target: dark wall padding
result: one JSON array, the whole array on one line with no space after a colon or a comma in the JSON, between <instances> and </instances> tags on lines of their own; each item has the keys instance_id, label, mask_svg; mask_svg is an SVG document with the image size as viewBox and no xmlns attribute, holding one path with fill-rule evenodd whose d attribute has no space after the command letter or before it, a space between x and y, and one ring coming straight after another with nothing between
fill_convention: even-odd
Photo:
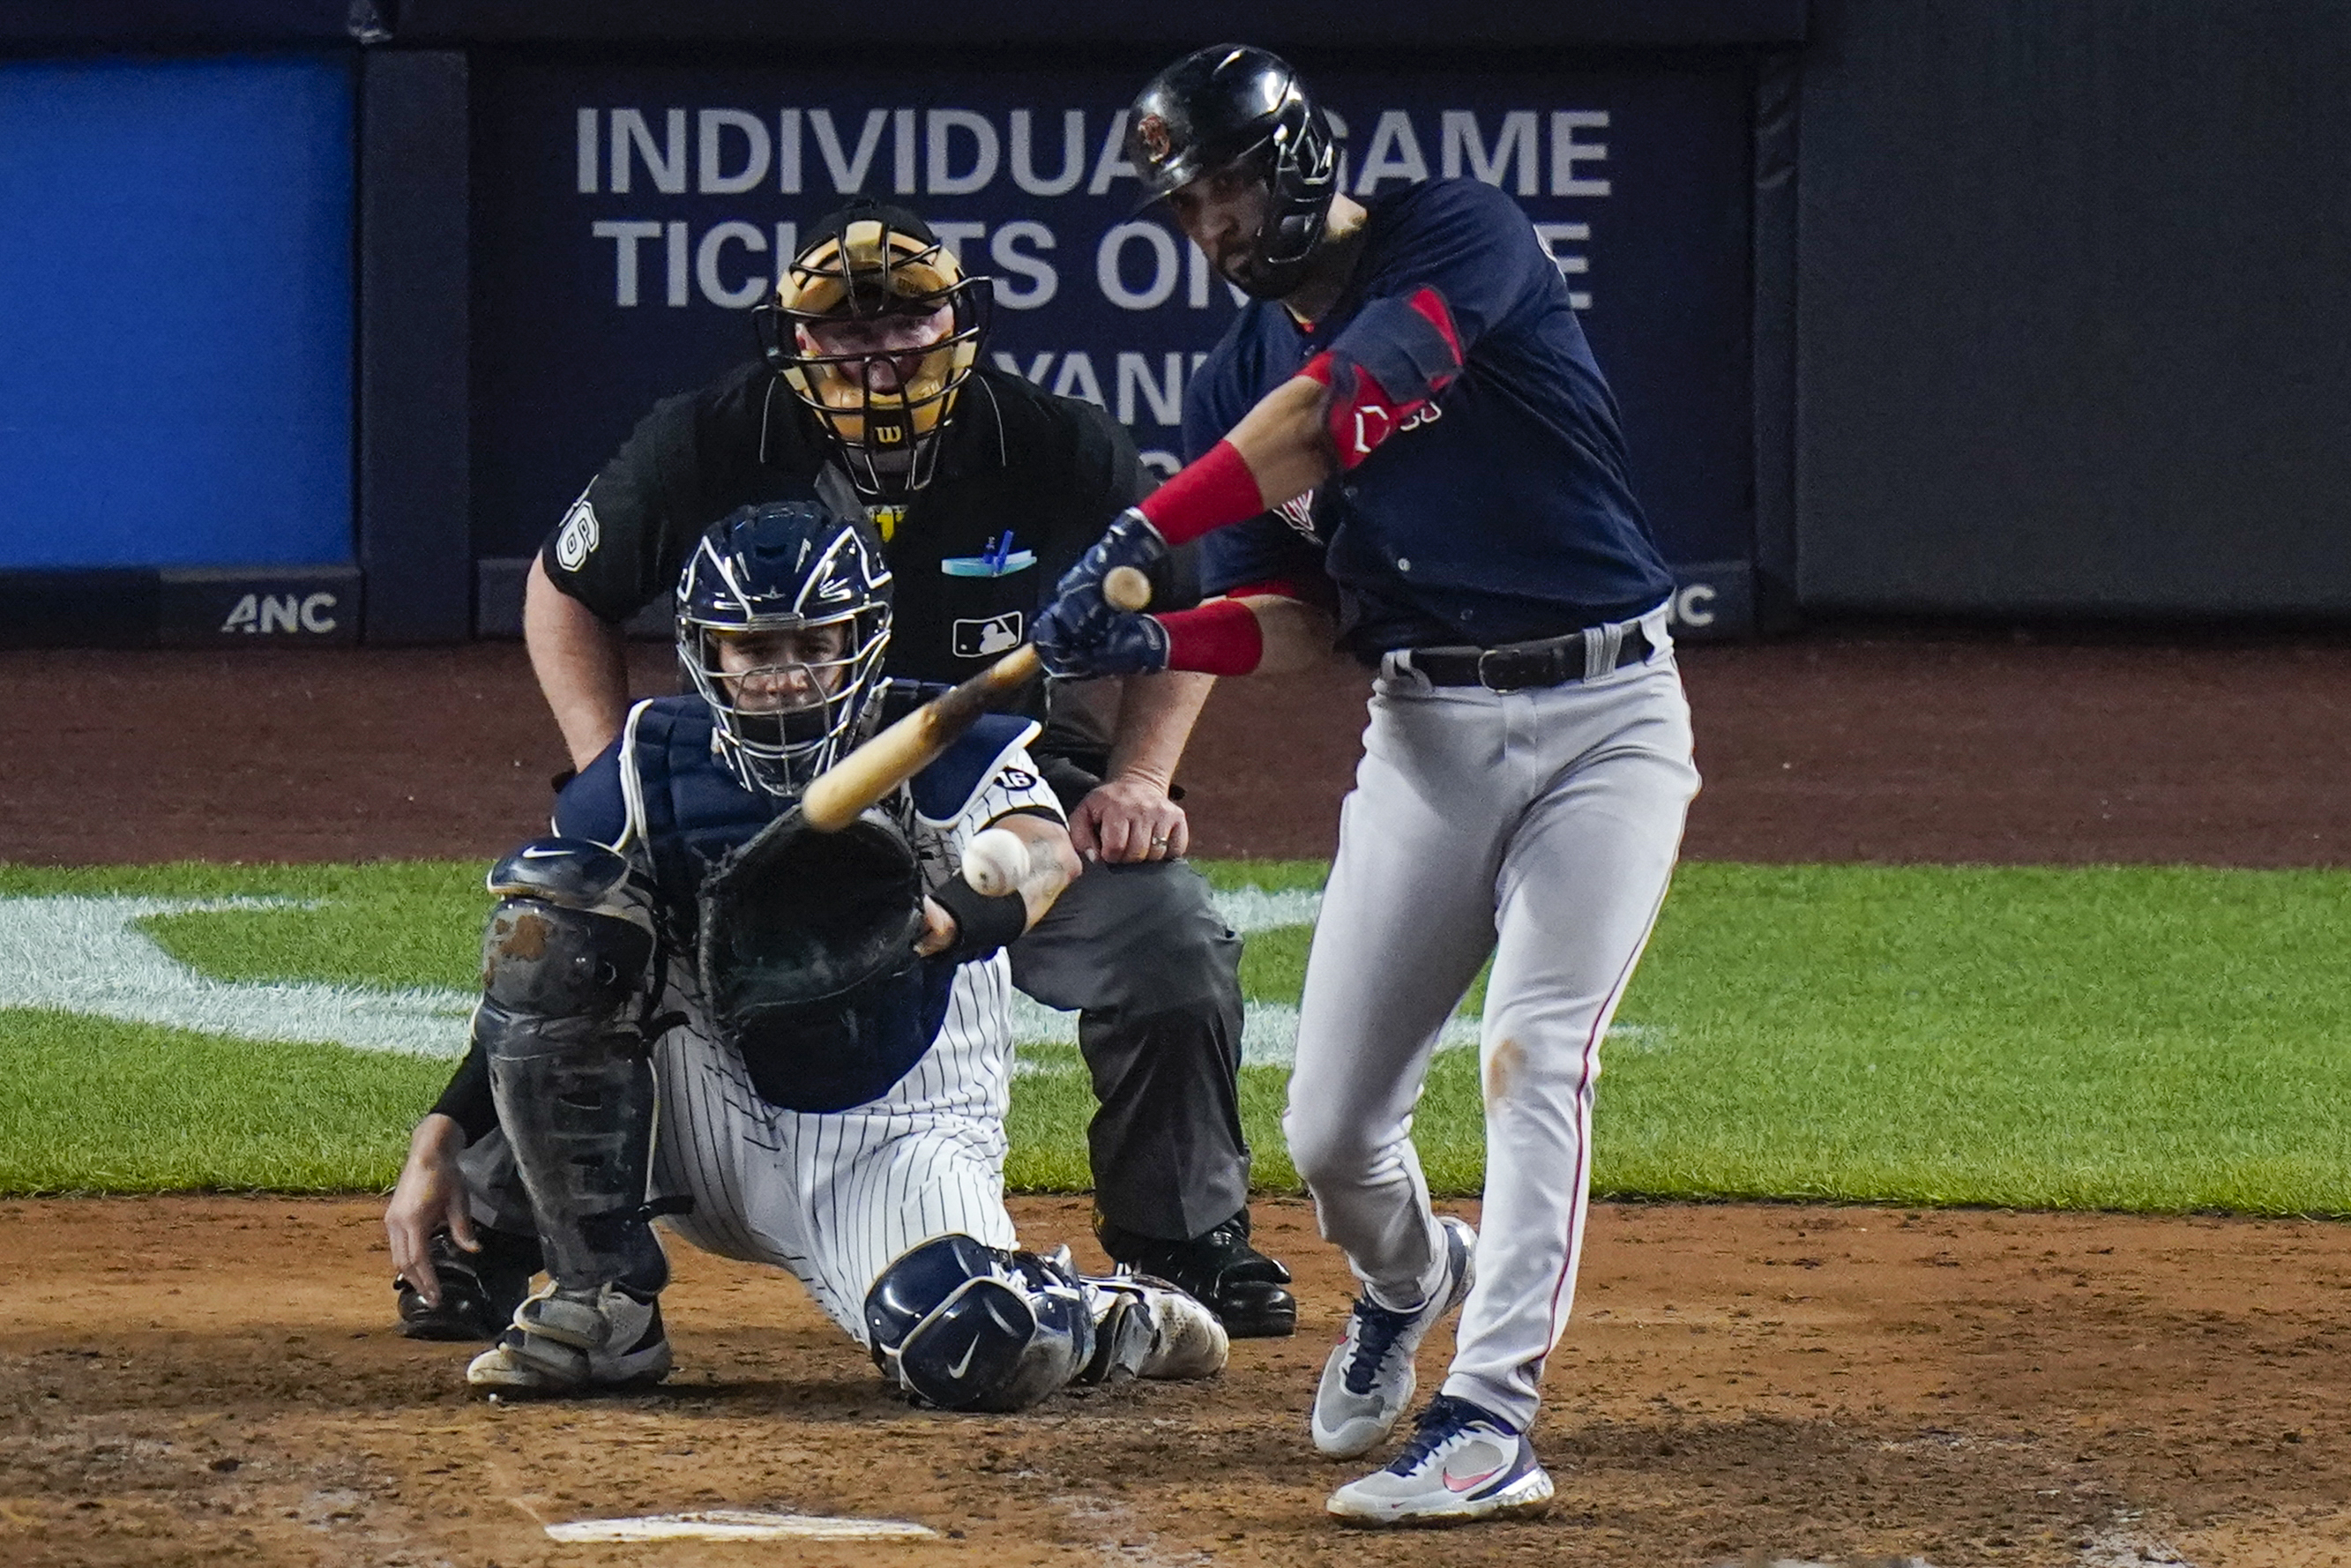
<instances>
[{"instance_id":1,"label":"dark wall padding","mask_svg":"<svg viewBox=\"0 0 2351 1568\"><path fill-rule=\"evenodd\" d=\"M2217 614L2351 611L2351 7L2325 0L1822 0L1802 68L1798 399L1800 592L1807 610Z\"/></svg>"},{"instance_id":2,"label":"dark wall padding","mask_svg":"<svg viewBox=\"0 0 2351 1568\"><path fill-rule=\"evenodd\" d=\"M381 7L371 0L0 0L0 47L52 47L139 50L187 47L240 47L347 42L377 30Z\"/></svg>"},{"instance_id":3,"label":"dark wall padding","mask_svg":"<svg viewBox=\"0 0 2351 1568\"><path fill-rule=\"evenodd\" d=\"M971 5L968 0L912 0L880 9L852 5L778 5L772 0L672 0L655 6L641 0L400 0L394 35L406 44L624 39L670 43L764 39L803 44L918 41L924 45L1080 45L1182 49L1228 37L1276 47L1310 43L1333 48L1443 45L1458 48L1539 46L1694 47L1798 43L1805 37L1806 0L1488 0L1474 7L1431 6L1426 0L1362 0L1344 7L1288 0L1200 0L1171 7L1105 5L1097 0L1029 0L1018 5Z\"/></svg>"},{"instance_id":4,"label":"dark wall padding","mask_svg":"<svg viewBox=\"0 0 2351 1568\"><path fill-rule=\"evenodd\" d=\"M472 634L474 576L470 551L469 216L468 68L461 52L378 50L364 54L360 123L360 289L359 468L360 559L366 574L366 636L371 643L463 641Z\"/></svg>"}]
</instances>

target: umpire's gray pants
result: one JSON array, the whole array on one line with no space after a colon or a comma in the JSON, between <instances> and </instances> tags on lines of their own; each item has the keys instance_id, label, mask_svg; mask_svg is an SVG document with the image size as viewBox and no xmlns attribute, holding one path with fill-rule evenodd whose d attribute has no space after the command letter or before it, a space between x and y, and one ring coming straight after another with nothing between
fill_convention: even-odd
<instances>
[{"instance_id":1,"label":"umpire's gray pants","mask_svg":"<svg viewBox=\"0 0 2351 1568\"><path fill-rule=\"evenodd\" d=\"M1098 1212L1110 1224L1150 1238L1185 1240L1231 1217L1246 1205L1249 1165L1237 1103L1243 1020L1238 976L1240 940L1214 911L1205 878L1183 861L1089 865L1038 925L1008 947L1015 986L1045 1007L1081 1011L1080 1044L1100 1104L1087 1133Z\"/></svg>"}]
</instances>

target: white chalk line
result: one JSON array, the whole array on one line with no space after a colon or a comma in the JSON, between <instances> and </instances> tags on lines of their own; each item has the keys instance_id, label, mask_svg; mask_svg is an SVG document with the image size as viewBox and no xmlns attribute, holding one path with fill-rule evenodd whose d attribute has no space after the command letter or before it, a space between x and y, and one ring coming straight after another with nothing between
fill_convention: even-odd
<instances>
[{"instance_id":1,"label":"white chalk line","mask_svg":"<svg viewBox=\"0 0 2351 1568\"><path fill-rule=\"evenodd\" d=\"M298 906L300 900L263 898L179 899L131 896L56 896L0 900L0 1007L47 1009L265 1042L331 1043L359 1050L450 1057L462 1054L475 997L443 988L372 988L303 982L261 983L212 979L172 957L134 923L152 916L186 913L262 911Z\"/></svg>"},{"instance_id":2,"label":"white chalk line","mask_svg":"<svg viewBox=\"0 0 2351 1568\"><path fill-rule=\"evenodd\" d=\"M554 1541L567 1542L607 1542L686 1539L721 1541L793 1539L829 1540L933 1539L937 1532L923 1525L907 1521L734 1511L707 1511L582 1521L545 1525L545 1533Z\"/></svg>"},{"instance_id":3,"label":"white chalk line","mask_svg":"<svg viewBox=\"0 0 2351 1568\"><path fill-rule=\"evenodd\" d=\"M264 897L177 899L135 895L0 898L0 1008L50 1010L264 1042L336 1044L351 1049L454 1059L464 1052L475 995L445 988L379 988L321 983L229 981L207 977L169 954L137 924L152 916L189 913L260 912L301 906L302 900ZM1252 886L1213 894L1218 915L1241 934L1311 925L1319 911L1320 893L1300 889L1270 892ZM1241 1053L1245 1066L1287 1067L1294 1061L1300 1013L1294 1004L1252 1001L1246 1008ZM1046 1008L1015 993L1012 1023L1016 1048L1076 1048L1079 1015ZM1438 1051L1475 1048L1479 1020L1457 1014L1439 1033ZM1066 1051L1050 1051L1019 1062L1023 1075L1082 1071ZM1662 1031L1622 1023L1609 1031L1611 1040L1655 1050Z\"/></svg>"}]
</instances>

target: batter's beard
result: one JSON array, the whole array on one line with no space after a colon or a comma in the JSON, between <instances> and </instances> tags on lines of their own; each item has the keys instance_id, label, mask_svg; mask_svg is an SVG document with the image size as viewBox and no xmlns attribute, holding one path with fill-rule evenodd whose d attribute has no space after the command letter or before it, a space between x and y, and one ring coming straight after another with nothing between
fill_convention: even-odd
<instances>
[{"instance_id":1,"label":"batter's beard","mask_svg":"<svg viewBox=\"0 0 2351 1568\"><path fill-rule=\"evenodd\" d=\"M1268 281L1256 265L1256 258L1253 255L1241 257L1230 268L1221 269L1228 282L1253 298L1276 303L1290 290L1290 287L1276 287Z\"/></svg>"}]
</instances>

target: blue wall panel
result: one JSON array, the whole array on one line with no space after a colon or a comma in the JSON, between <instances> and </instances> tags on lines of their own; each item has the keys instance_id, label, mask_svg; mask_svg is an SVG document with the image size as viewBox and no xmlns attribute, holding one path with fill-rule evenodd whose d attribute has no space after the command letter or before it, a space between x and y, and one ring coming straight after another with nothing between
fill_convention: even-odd
<instances>
[{"instance_id":1,"label":"blue wall panel","mask_svg":"<svg viewBox=\"0 0 2351 1568\"><path fill-rule=\"evenodd\" d=\"M0 63L0 568L341 563L351 559L353 93L348 56L238 59Z\"/></svg>"}]
</instances>

